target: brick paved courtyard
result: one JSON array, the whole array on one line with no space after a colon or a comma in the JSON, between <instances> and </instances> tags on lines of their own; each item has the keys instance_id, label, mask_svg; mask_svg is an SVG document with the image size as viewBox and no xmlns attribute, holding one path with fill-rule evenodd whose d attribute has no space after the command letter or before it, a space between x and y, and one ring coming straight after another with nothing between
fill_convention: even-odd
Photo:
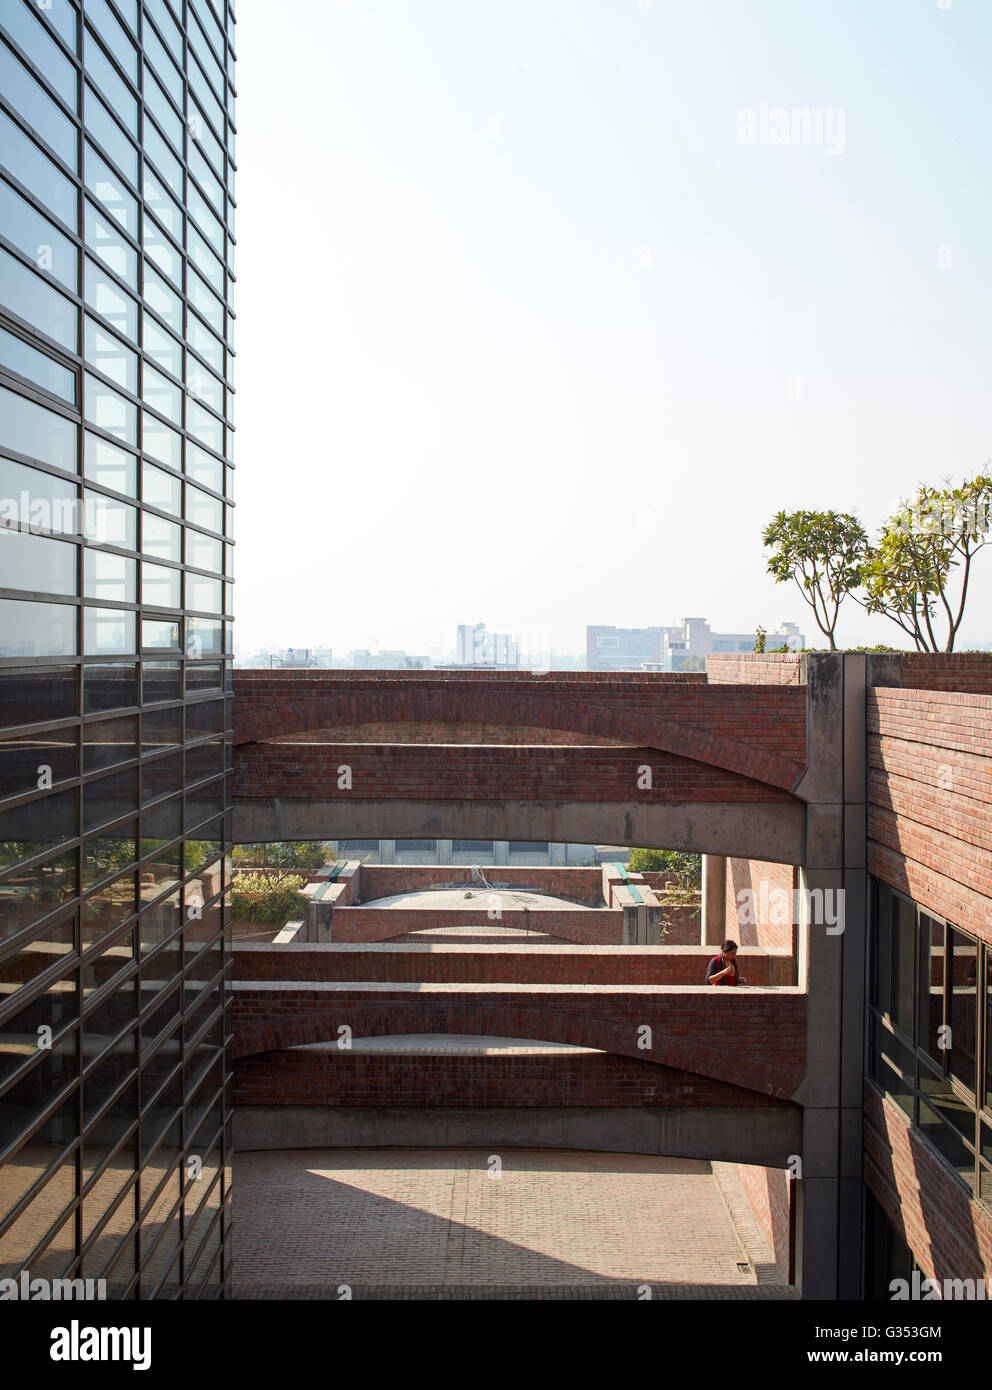
<instances>
[{"instance_id":1,"label":"brick paved courtyard","mask_svg":"<svg viewBox=\"0 0 992 1390\"><path fill-rule=\"evenodd\" d=\"M318 1149L238 1154L235 1159L234 1250L236 1297L363 1298L627 1298L650 1297L757 1298L796 1296L779 1275L729 1165L645 1156L538 1150L507 1150L501 1154L502 1176L491 1176L491 1156L483 1149Z\"/></svg>"}]
</instances>

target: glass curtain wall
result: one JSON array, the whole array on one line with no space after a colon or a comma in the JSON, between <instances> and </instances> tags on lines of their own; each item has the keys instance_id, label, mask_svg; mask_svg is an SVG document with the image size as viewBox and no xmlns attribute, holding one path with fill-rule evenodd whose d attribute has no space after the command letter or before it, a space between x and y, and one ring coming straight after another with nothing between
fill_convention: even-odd
<instances>
[{"instance_id":1,"label":"glass curtain wall","mask_svg":"<svg viewBox=\"0 0 992 1390\"><path fill-rule=\"evenodd\" d=\"M5 0L0 9L0 1277L105 1279L109 1297L218 1297L229 1284L230 1042L226 1004L231 951L224 900L229 885L233 463L234 14L224 0Z\"/></svg>"}]
</instances>

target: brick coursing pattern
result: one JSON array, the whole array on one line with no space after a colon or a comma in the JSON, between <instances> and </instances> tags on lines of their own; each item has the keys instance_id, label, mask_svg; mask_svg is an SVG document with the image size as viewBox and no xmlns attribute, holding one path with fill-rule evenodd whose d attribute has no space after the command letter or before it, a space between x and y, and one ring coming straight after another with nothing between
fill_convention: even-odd
<instances>
[{"instance_id":1,"label":"brick coursing pattern","mask_svg":"<svg viewBox=\"0 0 992 1390\"><path fill-rule=\"evenodd\" d=\"M710 684L732 684L801 686L806 681L801 654L795 653L711 653L706 658L706 675Z\"/></svg>"},{"instance_id":2,"label":"brick coursing pattern","mask_svg":"<svg viewBox=\"0 0 992 1390\"><path fill-rule=\"evenodd\" d=\"M707 764L791 791L805 770L806 708L803 690L714 686L677 677L578 673L571 679L514 674L498 679L435 671L424 677L397 673L261 672L235 672L235 743L241 744L356 727L411 724L423 737L423 727L474 724L497 733L501 729L542 728L589 735L639 749L646 748Z\"/></svg>"},{"instance_id":3,"label":"brick coursing pattern","mask_svg":"<svg viewBox=\"0 0 992 1390\"><path fill-rule=\"evenodd\" d=\"M992 694L992 653L922 653L908 652L903 656L903 687L909 688Z\"/></svg>"},{"instance_id":4,"label":"brick coursing pattern","mask_svg":"<svg viewBox=\"0 0 992 1390\"><path fill-rule=\"evenodd\" d=\"M234 1105L497 1107L560 1107L567 1106L791 1108L789 1104L719 1081L653 1063L599 1053L468 1056L436 1055L375 1055L336 1050L332 1053L280 1051L260 1054L235 1062L233 1093Z\"/></svg>"},{"instance_id":5,"label":"brick coursing pattern","mask_svg":"<svg viewBox=\"0 0 992 1390\"><path fill-rule=\"evenodd\" d=\"M791 1213L793 1191L786 1171L751 1165L737 1165L738 1176L756 1219L772 1250L775 1263L787 1282L794 1281L794 1231Z\"/></svg>"},{"instance_id":6,"label":"brick coursing pattern","mask_svg":"<svg viewBox=\"0 0 992 1390\"><path fill-rule=\"evenodd\" d=\"M232 1015L235 1057L336 1039L339 1025L349 1026L356 1037L429 1033L485 1035L570 1043L698 1073L776 1098L789 1099L805 1070L805 998L797 993L781 991L691 989L675 987L636 993L590 987L549 991L527 986L460 989L436 985L382 987L343 986L328 992L306 986L269 990L246 983L235 988ZM644 1025L651 1029L649 1050L639 1046Z\"/></svg>"},{"instance_id":7,"label":"brick coursing pattern","mask_svg":"<svg viewBox=\"0 0 992 1390\"><path fill-rule=\"evenodd\" d=\"M239 745L234 756L234 794L236 798L297 798L354 801L396 800L478 802L505 801L543 802L702 803L783 803L795 800L785 789L708 764L646 748L582 749L453 745L442 750L430 745L320 745L254 744ZM338 768L349 767L351 787L338 789ZM639 788L640 768L651 767L652 787Z\"/></svg>"},{"instance_id":8,"label":"brick coursing pattern","mask_svg":"<svg viewBox=\"0 0 992 1390\"><path fill-rule=\"evenodd\" d=\"M870 689L867 699L869 786L868 826L870 871L932 912L992 943L992 696L928 689Z\"/></svg>"},{"instance_id":9,"label":"brick coursing pattern","mask_svg":"<svg viewBox=\"0 0 992 1390\"><path fill-rule=\"evenodd\" d=\"M234 948L234 979L240 982L309 981L341 982L358 981L426 983L470 983L656 985L696 985L703 982L712 947L696 946L675 950L597 950L585 947L572 951L551 947L503 947L498 951L451 946L430 950L414 945L377 946L373 949L335 945L317 947L297 946L277 947L255 943ZM754 986L785 983L792 962L788 957L746 948L740 952L742 971Z\"/></svg>"}]
</instances>

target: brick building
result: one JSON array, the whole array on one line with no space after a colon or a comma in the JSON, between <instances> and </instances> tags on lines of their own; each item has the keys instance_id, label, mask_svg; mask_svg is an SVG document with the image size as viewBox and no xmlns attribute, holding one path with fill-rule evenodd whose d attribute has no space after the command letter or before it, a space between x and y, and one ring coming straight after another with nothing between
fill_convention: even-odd
<instances>
[{"instance_id":1,"label":"brick building","mask_svg":"<svg viewBox=\"0 0 992 1390\"><path fill-rule=\"evenodd\" d=\"M537 835L565 840L584 836L703 852L702 939L696 947L588 945L528 948L496 961L479 961L484 947L421 947L389 941L362 948L346 943L300 948L280 964L253 946L238 961L235 1016L236 1098L248 1147L257 1147L278 1106L279 1133L316 1143L353 1142L358 1122L381 1143L516 1142L610 1148L732 1162L783 1272L810 1298L889 1298L891 1281L908 1276L977 1281L992 1276L992 876L990 856L992 656L737 653L710 656L705 675L435 673L424 680L247 674L236 685L235 832L245 838L330 835L339 818L389 834ZM535 1039L548 1046L528 1055L447 1055L424 1064L434 1084L414 1084L409 1045L390 1047L389 1039L428 1033ZM693 981L712 946L728 934L740 941L751 987L730 1005ZM340 1066L323 1043L340 1008L369 1045ZM648 1052L631 1041L635 1018L655 1032ZM346 763L356 778L346 794L335 790L332 773ZM400 1101L409 1101L401 1130L390 1127Z\"/></svg>"}]
</instances>

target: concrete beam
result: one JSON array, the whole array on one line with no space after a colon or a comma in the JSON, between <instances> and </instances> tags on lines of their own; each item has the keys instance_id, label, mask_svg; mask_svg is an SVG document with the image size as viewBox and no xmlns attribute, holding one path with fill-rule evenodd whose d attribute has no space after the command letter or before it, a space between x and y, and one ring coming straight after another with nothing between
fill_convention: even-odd
<instances>
[{"instance_id":1,"label":"concrete beam","mask_svg":"<svg viewBox=\"0 0 992 1390\"><path fill-rule=\"evenodd\" d=\"M805 808L800 800L750 803L540 802L514 801L502 803L468 800L434 801L267 798L234 798L233 833L234 842L346 838L435 839L446 837L501 841L532 840L665 848L795 864L803 862L806 836Z\"/></svg>"},{"instance_id":2,"label":"concrete beam","mask_svg":"<svg viewBox=\"0 0 992 1390\"><path fill-rule=\"evenodd\" d=\"M786 1166L789 1154L797 1152L801 1133L801 1111L790 1107L761 1108L707 1107L674 1109L613 1107L505 1108L490 1107L474 1109L412 1107L250 1106L234 1108L234 1148L239 1151L324 1147L423 1147L550 1148L650 1154L768 1166Z\"/></svg>"}]
</instances>

